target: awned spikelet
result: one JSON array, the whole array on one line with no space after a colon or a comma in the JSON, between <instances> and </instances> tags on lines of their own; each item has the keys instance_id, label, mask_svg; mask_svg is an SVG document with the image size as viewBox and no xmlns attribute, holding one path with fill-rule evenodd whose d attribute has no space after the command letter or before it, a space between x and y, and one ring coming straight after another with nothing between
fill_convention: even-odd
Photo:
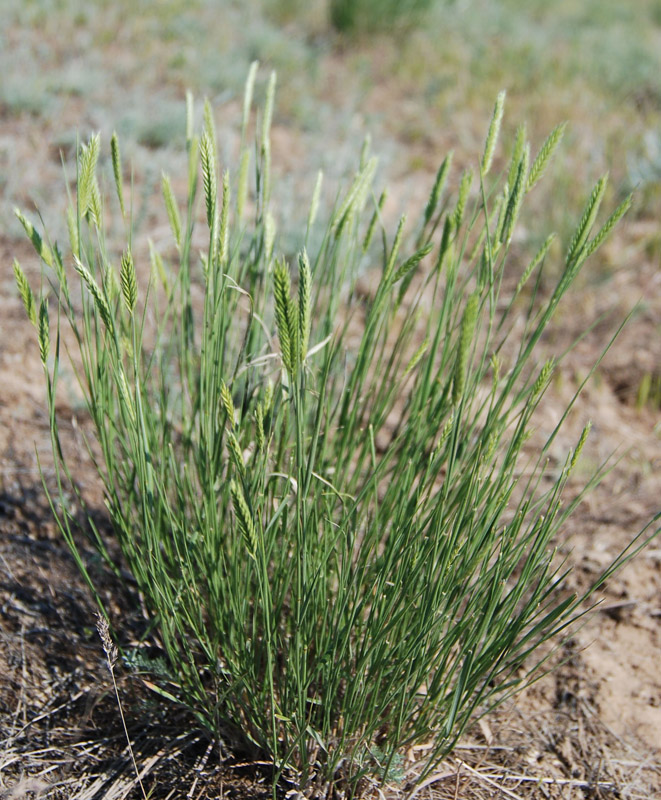
<instances>
[{"instance_id":1,"label":"awned spikelet","mask_svg":"<svg viewBox=\"0 0 661 800\"><path fill-rule=\"evenodd\" d=\"M24 305L28 318L33 325L37 328L37 316L36 305L34 295L25 275L18 261L15 259L13 265L13 269L19 293Z\"/></svg>"},{"instance_id":2,"label":"awned spikelet","mask_svg":"<svg viewBox=\"0 0 661 800\"><path fill-rule=\"evenodd\" d=\"M122 256L120 270L120 279L123 298L126 306L130 314L133 314L137 301L137 282L135 268L132 256L130 249L127 249Z\"/></svg>"}]
</instances>

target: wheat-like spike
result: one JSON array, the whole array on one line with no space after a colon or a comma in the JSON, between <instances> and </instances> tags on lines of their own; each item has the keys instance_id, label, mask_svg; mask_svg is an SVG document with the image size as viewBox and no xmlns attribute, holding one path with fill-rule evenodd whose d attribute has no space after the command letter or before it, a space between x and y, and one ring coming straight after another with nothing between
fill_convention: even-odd
<instances>
[{"instance_id":1,"label":"wheat-like spike","mask_svg":"<svg viewBox=\"0 0 661 800\"><path fill-rule=\"evenodd\" d=\"M490 169L502 121L506 93L503 89L498 95L495 104L485 144L484 153L481 166L482 176L486 176Z\"/></svg>"},{"instance_id":2,"label":"wheat-like spike","mask_svg":"<svg viewBox=\"0 0 661 800\"><path fill-rule=\"evenodd\" d=\"M233 508L238 526L249 554L252 558L256 558L258 542L254 522L246 499L242 490L232 478L230 485L230 490Z\"/></svg>"},{"instance_id":3,"label":"wheat-like spike","mask_svg":"<svg viewBox=\"0 0 661 800\"><path fill-rule=\"evenodd\" d=\"M303 363L307 355L311 324L311 270L307 253L304 249L299 255L298 314L298 334L299 362Z\"/></svg>"},{"instance_id":4,"label":"wheat-like spike","mask_svg":"<svg viewBox=\"0 0 661 800\"><path fill-rule=\"evenodd\" d=\"M363 251L363 254L367 252L372 240L376 226L382 212L383 207L387 198L387 191L383 190L380 196L376 207L373 213L364 238L362 247Z\"/></svg>"},{"instance_id":5,"label":"wheat-like spike","mask_svg":"<svg viewBox=\"0 0 661 800\"><path fill-rule=\"evenodd\" d=\"M33 325L37 328L37 313L34 295L27 279L18 261L14 258L13 269L19 293L24 305L28 318Z\"/></svg>"},{"instance_id":6,"label":"wheat-like spike","mask_svg":"<svg viewBox=\"0 0 661 800\"><path fill-rule=\"evenodd\" d=\"M177 249L181 249L181 219L179 209L174 195L168 173L162 172L162 192L169 221Z\"/></svg>"},{"instance_id":7,"label":"wheat-like spike","mask_svg":"<svg viewBox=\"0 0 661 800\"><path fill-rule=\"evenodd\" d=\"M525 123L518 126L515 136L515 140L508 173L507 184L509 187L513 187L526 144L526 137L527 131Z\"/></svg>"},{"instance_id":8,"label":"wheat-like spike","mask_svg":"<svg viewBox=\"0 0 661 800\"><path fill-rule=\"evenodd\" d=\"M241 448L237 438L233 431L227 429L227 438L228 446L232 459L239 474L243 477L245 476L245 465Z\"/></svg>"},{"instance_id":9,"label":"wheat-like spike","mask_svg":"<svg viewBox=\"0 0 661 800\"><path fill-rule=\"evenodd\" d=\"M452 402L456 406L463 395L470 351L476 324L479 300L477 293L473 293L468 299L464 312L461 323L452 389Z\"/></svg>"},{"instance_id":10,"label":"wheat-like spike","mask_svg":"<svg viewBox=\"0 0 661 800\"><path fill-rule=\"evenodd\" d=\"M34 227L18 208L14 208L15 215L22 225L28 237L31 241L36 251L40 257L49 267L53 267L53 256L51 250Z\"/></svg>"},{"instance_id":11,"label":"wheat-like spike","mask_svg":"<svg viewBox=\"0 0 661 800\"><path fill-rule=\"evenodd\" d=\"M277 228L275 219L270 211L267 211L264 222L264 257L267 268L270 267L270 263L272 258Z\"/></svg>"},{"instance_id":12,"label":"wheat-like spike","mask_svg":"<svg viewBox=\"0 0 661 800\"><path fill-rule=\"evenodd\" d=\"M190 197L194 197L197 189L198 171L200 143L197 135L194 135L188 144L189 149L188 154L188 191Z\"/></svg>"},{"instance_id":13,"label":"wheat-like spike","mask_svg":"<svg viewBox=\"0 0 661 800\"><path fill-rule=\"evenodd\" d=\"M251 153L247 147L242 150L240 161L237 192L237 216L240 220L242 218L248 193L248 183Z\"/></svg>"},{"instance_id":14,"label":"wheat-like spike","mask_svg":"<svg viewBox=\"0 0 661 800\"><path fill-rule=\"evenodd\" d=\"M49 320L47 299L43 298L40 304L38 326L38 335L40 354L42 364L46 366L50 348Z\"/></svg>"},{"instance_id":15,"label":"wheat-like spike","mask_svg":"<svg viewBox=\"0 0 661 800\"><path fill-rule=\"evenodd\" d=\"M229 171L226 169L223 175L222 192L222 204L220 216L219 239L219 256L221 264L226 264L229 257L229 210L231 201L230 180Z\"/></svg>"},{"instance_id":16,"label":"wheat-like spike","mask_svg":"<svg viewBox=\"0 0 661 800\"><path fill-rule=\"evenodd\" d=\"M193 140L194 132L194 95L190 90L186 90L186 141L188 147Z\"/></svg>"},{"instance_id":17,"label":"wheat-like spike","mask_svg":"<svg viewBox=\"0 0 661 800\"><path fill-rule=\"evenodd\" d=\"M221 401L226 413L228 421L232 426L235 425L236 419L235 409L231 392L223 379L220 387Z\"/></svg>"},{"instance_id":18,"label":"wheat-like spike","mask_svg":"<svg viewBox=\"0 0 661 800\"><path fill-rule=\"evenodd\" d=\"M200 153L203 176L203 183L205 196L207 219L208 225L211 231L214 226L214 222L216 210L217 196L216 163L215 151L211 135L205 131L200 142Z\"/></svg>"},{"instance_id":19,"label":"wheat-like spike","mask_svg":"<svg viewBox=\"0 0 661 800\"><path fill-rule=\"evenodd\" d=\"M404 380L416 367L424 355L428 348L430 343L428 338L426 338L416 351L410 360L403 373L402 380Z\"/></svg>"},{"instance_id":20,"label":"wheat-like spike","mask_svg":"<svg viewBox=\"0 0 661 800\"><path fill-rule=\"evenodd\" d=\"M421 260L430 253L434 246L433 242L428 242L404 262L397 271L392 279L393 284L396 283L403 278L418 265Z\"/></svg>"},{"instance_id":21,"label":"wheat-like spike","mask_svg":"<svg viewBox=\"0 0 661 800\"><path fill-rule=\"evenodd\" d=\"M276 74L273 70L270 75L269 82L267 88L263 114L261 143L263 147L268 145L270 138L270 132L272 120L276 83Z\"/></svg>"},{"instance_id":22,"label":"wheat-like spike","mask_svg":"<svg viewBox=\"0 0 661 800\"><path fill-rule=\"evenodd\" d=\"M588 243L584 253L586 259L596 251L606 239L620 219L627 213L631 206L633 201L633 194L629 194L621 204L615 210L592 240Z\"/></svg>"},{"instance_id":23,"label":"wheat-like spike","mask_svg":"<svg viewBox=\"0 0 661 800\"><path fill-rule=\"evenodd\" d=\"M150 238L148 241L150 255L151 269L153 275L158 277L167 295L169 295L170 287L162 257L156 248L152 240Z\"/></svg>"},{"instance_id":24,"label":"wheat-like spike","mask_svg":"<svg viewBox=\"0 0 661 800\"><path fill-rule=\"evenodd\" d=\"M547 167L562 139L567 126L567 122L563 122L555 127L551 132L542 146L531 167L527 184L526 191L530 191L543 175Z\"/></svg>"},{"instance_id":25,"label":"wheat-like spike","mask_svg":"<svg viewBox=\"0 0 661 800\"><path fill-rule=\"evenodd\" d=\"M127 249L123 254L121 260L120 273L121 289L125 304L130 314L133 314L137 301L137 283L135 267L130 249Z\"/></svg>"},{"instance_id":26,"label":"wheat-like spike","mask_svg":"<svg viewBox=\"0 0 661 800\"><path fill-rule=\"evenodd\" d=\"M88 218L94 223L97 228L101 228L102 224L102 201L99 186L95 175L92 182L88 212Z\"/></svg>"},{"instance_id":27,"label":"wheat-like spike","mask_svg":"<svg viewBox=\"0 0 661 800\"><path fill-rule=\"evenodd\" d=\"M203 119L203 129L204 133L210 140L214 154L217 151L217 140L215 123L213 111L209 100L207 97L204 102Z\"/></svg>"},{"instance_id":28,"label":"wheat-like spike","mask_svg":"<svg viewBox=\"0 0 661 800\"><path fill-rule=\"evenodd\" d=\"M264 427L264 411L261 402L258 402L255 409L256 440L256 444L258 452L263 452L266 445L266 441Z\"/></svg>"},{"instance_id":29,"label":"wheat-like spike","mask_svg":"<svg viewBox=\"0 0 661 800\"><path fill-rule=\"evenodd\" d=\"M324 174L322 170L319 170L317 176L311 200L307 223L307 229L310 230L314 224L318 211Z\"/></svg>"},{"instance_id":30,"label":"wheat-like spike","mask_svg":"<svg viewBox=\"0 0 661 800\"><path fill-rule=\"evenodd\" d=\"M473 170L467 169L463 172L460 184L457 202L454 212L453 217L454 230L457 231L460 227L463 220L467 201L473 178Z\"/></svg>"},{"instance_id":31,"label":"wheat-like spike","mask_svg":"<svg viewBox=\"0 0 661 800\"><path fill-rule=\"evenodd\" d=\"M529 157L529 146L525 145L514 183L508 200L501 232L499 238L501 244L508 245L511 240L515 224L519 214L525 193L525 189L528 169Z\"/></svg>"},{"instance_id":32,"label":"wheat-like spike","mask_svg":"<svg viewBox=\"0 0 661 800\"><path fill-rule=\"evenodd\" d=\"M255 82L258 66L258 61L253 61L250 66L245 85L243 101L242 127L241 132L241 141L245 141L252 103Z\"/></svg>"},{"instance_id":33,"label":"wheat-like spike","mask_svg":"<svg viewBox=\"0 0 661 800\"><path fill-rule=\"evenodd\" d=\"M81 217L86 215L93 202L93 189L96 179L96 169L100 148L100 137L98 133L91 136L87 145L82 145L79 160L78 191L78 196L79 212Z\"/></svg>"},{"instance_id":34,"label":"wheat-like spike","mask_svg":"<svg viewBox=\"0 0 661 800\"><path fill-rule=\"evenodd\" d=\"M74 257L75 268L83 280L94 300L98 312L109 331L114 331L113 321L110 309L102 291L94 278L89 271L78 258Z\"/></svg>"},{"instance_id":35,"label":"wheat-like spike","mask_svg":"<svg viewBox=\"0 0 661 800\"><path fill-rule=\"evenodd\" d=\"M552 232L546 239L524 271L516 287L516 295L520 292L529 279L532 273L543 260L556 236L556 234Z\"/></svg>"},{"instance_id":36,"label":"wheat-like spike","mask_svg":"<svg viewBox=\"0 0 661 800\"><path fill-rule=\"evenodd\" d=\"M69 238L69 242L71 249L73 255L78 258L80 257L80 245L78 233L78 227L76 214L73 208L69 207L67 209L67 223Z\"/></svg>"},{"instance_id":37,"label":"wheat-like spike","mask_svg":"<svg viewBox=\"0 0 661 800\"><path fill-rule=\"evenodd\" d=\"M291 323L290 319L291 315L290 278L288 267L284 260L277 260L273 270L274 286L276 323L279 337L282 360L288 372L292 375L294 374L294 355L295 341L292 336Z\"/></svg>"},{"instance_id":38,"label":"wheat-like spike","mask_svg":"<svg viewBox=\"0 0 661 800\"><path fill-rule=\"evenodd\" d=\"M567 264L570 264L578 259L589 235L591 229L594 224L601 203L605 192L608 180L608 173L599 179L592 192L581 219L571 242L567 256Z\"/></svg>"},{"instance_id":39,"label":"wheat-like spike","mask_svg":"<svg viewBox=\"0 0 661 800\"><path fill-rule=\"evenodd\" d=\"M117 133L113 132L111 139L111 156L116 190L120 206L122 217L125 217L125 208L123 190L123 181L122 174L121 157Z\"/></svg>"},{"instance_id":40,"label":"wheat-like spike","mask_svg":"<svg viewBox=\"0 0 661 800\"><path fill-rule=\"evenodd\" d=\"M593 423L589 421L583 429L576 447L570 461L567 474L571 473L574 469L589 435Z\"/></svg>"},{"instance_id":41,"label":"wheat-like spike","mask_svg":"<svg viewBox=\"0 0 661 800\"><path fill-rule=\"evenodd\" d=\"M377 158L371 158L363 169L357 173L342 204L338 210L334 215L332 224L336 226L335 234L335 238L339 239L342 231L355 212L361 210L366 200L378 162Z\"/></svg>"},{"instance_id":42,"label":"wheat-like spike","mask_svg":"<svg viewBox=\"0 0 661 800\"><path fill-rule=\"evenodd\" d=\"M132 422L135 423L136 417L133 399L128 387L128 383L124 369L120 364L118 375L118 386L121 399L127 411Z\"/></svg>"},{"instance_id":43,"label":"wheat-like spike","mask_svg":"<svg viewBox=\"0 0 661 800\"><path fill-rule=\"evenodd\" d=\"M545 391L552 377L555 366L555 361L552 357L545 362L532 389L530 397L530 401L533 402Z\"/></svg>"},{"instance_id":44,"label":"wheat-like spike","mask_svg":"<svg viewBox=\"0 0 661 800\"><path fill-rule=\"evenodd\" d=\"M402 242L404 228L406 221L406 216L404 213L400 218L389 257L384 269L383 280L384 284L390 282L393 273L395 262Z\"/></svg>"},{"instance_id":45,"label":"wheat-like spike","mask_svg":"<svg viewBox=\"0 0 661 800\"><path fill-rule=\"evenodd\" d=\"M120 282L114 269L109 265L105 265L103 269L103 276L102 287L104 294L111 306L120 295L122 290L121 289Z\"/></svg>"},{"instance_id":46,"label":"wheat-like spike","mask_svg":"<svg viewBox=\"0 0 661 800\"><path fill-rule=\"evenodd\" d=\"M453 151L449 151L438 170L432 190L424 212L424 226L428 224L437 208L439 200L446 186L453 157Z\"/></svg>"}]
</instances>

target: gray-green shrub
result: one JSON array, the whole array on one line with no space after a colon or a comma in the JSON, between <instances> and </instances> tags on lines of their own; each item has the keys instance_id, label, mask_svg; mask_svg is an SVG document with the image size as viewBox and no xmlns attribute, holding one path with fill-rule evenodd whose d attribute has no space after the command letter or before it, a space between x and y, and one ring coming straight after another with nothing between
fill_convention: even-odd
<instances>
[{"instance_id":1,"label":"gray-green shrub","mask_svg":"<svg viewBox=\"0 0 661 800\"><path fill-rule=\"evenodd\" d=\"M393 237L384 229L372 185L376 162L364 153L357 174L325 223L317 222L317 190L294 259L280 253L270 203L270 124L275 80L270 83L257 144L254 187L248 182L252 149L246 138L255 70L246 90L241 151L233 171L219 173L213 113L207 104L201 136L193 133L191 100L188 109L189 194L181 206L166 175L162 183L173 244L164 254L152 246L150 276L136 267L118 140L110 146L118 210L127 227L124 253L108 252L105 219L111 206L96 177L101 141L96 135L80 149L76 200L70 211L68 252L41 236L20 211L18 215L44 264L47 287L35 297L18 262L14 268L28 316L36 328L46 382L59 491L51 502L60 527L93 593L95 584L74 533L69 499L74 480L63 457L56 400L63 369L61 329L68 326L76 371L102 456L95 460L115 534L164 648L170 676L157 669L151 682L164 697L186 704L210 733L271 759L275 785L284 775L302 789L341 782L350 792L394 773L404 747L427 742L427 771L450 751L469 722L536 677L543 662L537 648L583 614L585 598L640 546L640 540L614 562L581 598L562 588L567 569L554 555L553 540L580 498L562 506L562 492L587 437L587 429L556 471L545 468L557 428L535 454L525 450L535 412L553 376L555 362L535 363L536 345L581 267L630 205L628 197L593 234L606 180L599 180L578 223L556 286L543 298L534 290L553 237L545 238L508 298L501 294L510 244L526 194L543 173L563 132L556 128L533 160L522 140L503 178L492 180L491 169L505 97L499 97L478 172L464 171L454 203L446 192L452 159L444 160L412 239L403 218ZM193 250L200 169L208 248L198 256ZM111 570L120 571L90 517L89 539ZM379 277L372 294L357 291L358 275L376 265Z\"/></svg>"}]
</instances>

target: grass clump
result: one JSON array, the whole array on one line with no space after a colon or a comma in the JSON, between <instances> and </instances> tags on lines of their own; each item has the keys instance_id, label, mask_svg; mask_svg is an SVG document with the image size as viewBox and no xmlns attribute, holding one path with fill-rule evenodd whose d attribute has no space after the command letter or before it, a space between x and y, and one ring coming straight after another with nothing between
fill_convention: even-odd
<instances>
[{"instance_id":1,"label":"grass clump","mask_svg":"<svg viewBox=\"0 0 661 800\"><path fill-rule=\"evenodd\" d=\"M397 26L408 25L419 19L424 12L430 9L433 4L433 0L329 0L329 14L331 23L336 30L347 33L364 33L391 29Z\"/></svg>"},{"instance_id":2,"label":"grass clump","mask_svg":"<svg viewBox=\"0 0 661 800\"><path fill-rule=\"evenodd\" d=\"M452 158L443 161L419 225L407 233L404 218L390 237L371 189L377 162L364 151L357 174L325 224L317 222L320 177L295 258L280 253L270 198L270 126L275 80L271 79L257 143L253 182L248 179L253 150L247 141L255 68L251 70L244 105L242 146L236 169L220 173L212 108L205 106L203 131L194 134L192 99L187 113L188 197L181 205L166 176L162 188L174 244L166 253L151 246L150 275L137 263L117 137L110 146L118 209L128 229L124 251L112 255L105 240L111 199L102 196L97 173L101 143L96 135L80 149L77 198L69 213L69 253L39 234L23 214L18 215L47 269L48 285L36 298L17 262L14 268L20 292L37 333L45 374L60 495L51 499L58 523L92 591L95 585L73 531L67 500L73 482L61 446L56 400L63 369L61 336L75 345L73 361L98 443L96 463L116 537L162 644L170 675L154 674L152 684L163 697L187 705L206 729L231 746L272 762L274 787L285 778L307 793L334 785L351 794L400 774L405 747L425 742L428 772L451 749L469 722L529 682L542 667L538 649L582 614L584 599L562 591L567 569L554 558L553 539L578 501L562 506L562 493L586 439L587 429L556 471L545 469L557 428L535 454L526 451L534 414L552 378L556 362L536 363L536 345L584 263L629 206L626 201L594 232L606 180L597 183L570 241L563 271L548 297L538 297L534 289L552 238L548 236L507 299L501 293L510 244L527 193L544 172L562 133L555 130L534 159L522 139L504 181L490 177L505 96L499 96L478 172L465 171L454 203L445 193ZM110 569L121 573L90 516L90 541ZM356 282L368 265L378 265L379 281L367 298ZM201 223L207 228L207 248L194 254L193 235ZM597 579L591 592L631 555L630 547Z\"/></svg>"}]
</instances>

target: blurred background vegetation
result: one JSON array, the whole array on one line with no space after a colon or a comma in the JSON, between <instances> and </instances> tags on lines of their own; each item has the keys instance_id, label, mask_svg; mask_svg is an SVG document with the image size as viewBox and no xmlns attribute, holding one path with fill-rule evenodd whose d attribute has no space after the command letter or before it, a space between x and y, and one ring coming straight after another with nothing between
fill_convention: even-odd
<instances>
[{"instance_id":1,"label":"blurred background vegetation","mask_svg":"<svg viewBox=\"0 0 661 800\"><path fill-rule=\"evenodd\" d=\"M134 182L139 192L134 215L139 224L149 216L146 199L157 189L162 168L184 177L185 90L212 99L228 164L235 157L239 98L250 62L259 59L264 82L271 67L279 72L273 166L286 176L279 204L283 225L306 216L294 199L299 187L310 193L319 166L336 182L352 167L364 136L370 132L381 161L381 179L394 187L393 211L423 200L445 151L455 148L457 165L470 165L478 156L495 95L503 87L508 93L504 142L511 141L517 124L525 119L534 148L562 119L569 122L565 145L551 180L533 213L544 215L562 236L589 185L606 169L611 169L610 202L637 186L636 218L658 220L661 207L661 0L555 0L488 0L93 0L4 0L0 48L0 111L4 127L0 142L0 235L21 235L11 207L37 205L49 226L62 218L61 176L62 160L73 178L76 139L99 129L106 143L115 128L134 167ZM656 258L661 247L658 234L648 231L639 243ZM501 152L495 167L504 165L508 152Z\"/></svg>"}]
</instances>

